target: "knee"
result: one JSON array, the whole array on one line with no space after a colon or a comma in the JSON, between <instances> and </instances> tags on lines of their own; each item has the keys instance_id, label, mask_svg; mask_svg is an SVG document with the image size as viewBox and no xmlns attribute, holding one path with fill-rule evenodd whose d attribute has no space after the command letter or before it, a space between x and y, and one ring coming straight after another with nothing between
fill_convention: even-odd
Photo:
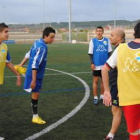
<instances>
[{"instance_id":1,"label":"knee","mask_svg":"<svg viewBox=\"0 0 140 140\"><path fill-rule=\"evenodd\" d=\"M39 93L32 93L32 99L38 100L39 96Z\"/></svg>"},{"instance_id":2,"label":"knee","mask_svg":"<svg viewBox=\"0 0 140 140\"><path fill-rule=\"evenodd\" d=\"M122 109L119 107L114 106L116 107L112 107L112 115L114 116L121 117L122 113Z\"/></svg>"},{"instance_id":3,"label":"knee","mask_svg":"<svg viewBox=\"0 0 140 140\"><path fill-rule=\"evenodd\" d=\"M96 84L97 86L98 82L98 79L95 78L93 82L93 84Z\"/></svg>"}]
</instances>

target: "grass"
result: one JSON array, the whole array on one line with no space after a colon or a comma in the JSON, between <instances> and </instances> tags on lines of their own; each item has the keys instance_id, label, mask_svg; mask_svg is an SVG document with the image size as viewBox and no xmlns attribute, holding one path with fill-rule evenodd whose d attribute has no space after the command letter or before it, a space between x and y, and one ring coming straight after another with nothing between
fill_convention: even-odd
<instances>
[{"instance_id":1,"label":"grass","mask_svg":"<svg viewBox=\"0 0 140 140\"><path fill-rule=\"evenodd\" d=\"M50 125L54 123L63 117L76 107L83 98L85 90L82 84L76 79L67 75L64 75L54 71L46 70L42 90L40 95L39 104L39 113L41 117L47 121L47 125L37 125L31 123L31 117L32 117L30 105L30 95L22 90L24 78L22 78L22 87L15 87L16 78L7 76L14 76L6 67L5 73L4 85L0 86L0 125L0 136L5 137L5 140L22 140L40 131ZM111 114L111 108L106 107L100 102L98 106L94 106L92 102L93 98L91 93L90 98L83 108L71 118L67 121L56 128L45 134L36 140L102 140L110 129L112 117ZM56 69L62 71L70 73L75 73L75 75L83 79L91 88L92 86L92 75L90 72L89 59L87 53L88 49L88 45L82 44L53 44L49 45L48 60L47 68ZM17 44L13 45L8 45L13 64L18 64L23 58L25 54L29 49L32 45L22 45ZM128 136L126 129L126 125L123 117L121 125L115 137L115 140L126 140ZM101 91L98 89L99 93ZM91 91L92 94L92 88Z\"/></svg>"},{"instance_id":2,"label":"grass","mask_svg":"<svg viewBox=\"0 0 140 140\"><path fill-rule=\"evenodd\" d=\"M87 32L72 32L71 37L72 35L72 40L83 41L85 41L86 43L87 39ZM68 33L63 33L62 36L62 40L64 41L68 41L69 40L68 35Z\"/></svg>"}]
</instances>

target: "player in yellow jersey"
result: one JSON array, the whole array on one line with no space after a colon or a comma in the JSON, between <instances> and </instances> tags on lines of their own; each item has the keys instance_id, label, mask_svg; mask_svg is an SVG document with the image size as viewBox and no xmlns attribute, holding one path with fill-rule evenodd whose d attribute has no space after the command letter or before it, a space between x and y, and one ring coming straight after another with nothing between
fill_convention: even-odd
<instances>
[{"instance_id":1,"label":"player in yellow jersey","mask_svg":"<svg viewBox=\"0 0 140 140\"><path fill-rule=\"evenodd\" d=\"M127 130L129 134L129 140L140 140L140 22L138 22L134 28L134 35L135 39L132 41L128 43L124 43L119 45L112 55L107 61L108 66L109 64L108 70L107 70L103 68L106 66L103 67L102 72L104 86L105 90L104 95L104 99L103 101L106 106L108 106L112 104L109 86L108 82L109 82L108 78L108 74L109 69L113 68L117 66L118 72L118 80L117 78L118 86L119 105L122 106L127 126Z\"/></svg>"},{"instance_id":2,"label":"player in yellow jersey","mask_svg":"<svg viewBox=\"0 0 140 140\"><path fill-rule=\"evenodd\" d=\"M113 140L114 138L115 133L116 133L118 128L119 128L121 120L122 109L119 105L118 93L117 82L117 69L115 66L115 68L110 70L109 75L109 83L110 89L112 100L112 109L111 107L113 117L112 121L112 125L110 130L108 134L104 140ZM114 52L115 50L119 45L121 43L125 42L125 34L123 29L119 28L116 28L112 30L110 37L110 42L113 46L114 44ZM108 70L109 69L108 66L107 62L105 66L104 64L104 70Z\"/></svg>"},{"instance_id":3,"label":"player in yellow jersey","mask_svg":"<svg viewBox=\"0 0 140 140\"><path fill-rule=\"evenodd\" d=\"M3 84L4 72L5 66L7 66L17 77L16 85L19 86L21 85L21 79L20 75L15 69L13 66L13 64L11 62L10 53L9 55L8 49L6 44L2 42L8 39L9 33L8 34L9 29L7 25L4 23L0 23L0 85ZM0 137L0 140L4 140L4 138L2 137Z\"/></svg>"}]
</instances>

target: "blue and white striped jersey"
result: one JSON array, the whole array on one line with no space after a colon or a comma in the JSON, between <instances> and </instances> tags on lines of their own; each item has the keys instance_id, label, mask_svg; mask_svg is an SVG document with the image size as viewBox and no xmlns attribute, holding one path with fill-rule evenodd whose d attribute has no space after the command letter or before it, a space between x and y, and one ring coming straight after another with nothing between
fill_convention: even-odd
<instances>
[{"instance_id":1,"label":"blue and white striped jersey","mask_svg":"<svg viewBox=\"0 0 140 140\"><path fill-rule=\"evenodd\" d=\"M47 60L47 46L44 41L43 39L40 39L36 41L35 42L31 48L29 52L29 63L28 65L26 74L31 77L32 77L32 69L36 69L37 71L37 79L43 79L44 74Z\"/></svg>"}]
</instances>

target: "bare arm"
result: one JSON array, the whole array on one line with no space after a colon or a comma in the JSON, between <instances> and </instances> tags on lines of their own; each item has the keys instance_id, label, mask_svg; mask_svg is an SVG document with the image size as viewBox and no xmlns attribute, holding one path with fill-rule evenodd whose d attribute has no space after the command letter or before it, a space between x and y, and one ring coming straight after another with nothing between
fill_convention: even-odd
<instances>
[{"instance_id":1,"label":"bare arm","mask_svg":"<svg viewBox=\"0 0 140 140\"><path fill-rule=\"evenodd\" d=\"M19 86L21 85L21 79L20 75L15 69L12 63L10 62L8 63L6 63L6 65L17 77L16 85Z\"/></svg>"},{"instance_id":2,"label":"bare arm","mask_svg":"<svg viewBox=\"0 0 140 140\"><path fill-rule=\"evenodd\" d=\"M28 58L24 57L24 58L20 64L19 65L19 66L23 66L28 60Z\"/></svg>"},{"instance_id":3,"label":"bare arm","mask_svg":"<svg viewBox=\"0 0 140 140\"><path fill-rule=\"evenodd\" d=\"M28 60L30 57L30 51L28 51L25 56L21 63L20 62L19 66L23 66Z\"/></svg>"},{"instance_id":4,"label":"bare arm","mask_svg":"<svg viewBox=\"0 0 140 140\"><path fill-rule=\"evenodd\" d=\"M102 69L102 77L104 88L104 96L103 103L107 106L111 106L112 104L110 91L109 84L109 77L108 73L110 69L109 65L108 67L107 64L105 64Z\"/></svg>"},{"instance_id":5,"label":"bare arm","mask_svg":"<svg viewBox=\"0 0 140 140\"><path fill-rule=\"evenodd\" d=\"M95 68L95 66L93 62L93 54L89 54L89 57L91 65L91 69L94 70Z\"/></svg>"}]
</instances>

